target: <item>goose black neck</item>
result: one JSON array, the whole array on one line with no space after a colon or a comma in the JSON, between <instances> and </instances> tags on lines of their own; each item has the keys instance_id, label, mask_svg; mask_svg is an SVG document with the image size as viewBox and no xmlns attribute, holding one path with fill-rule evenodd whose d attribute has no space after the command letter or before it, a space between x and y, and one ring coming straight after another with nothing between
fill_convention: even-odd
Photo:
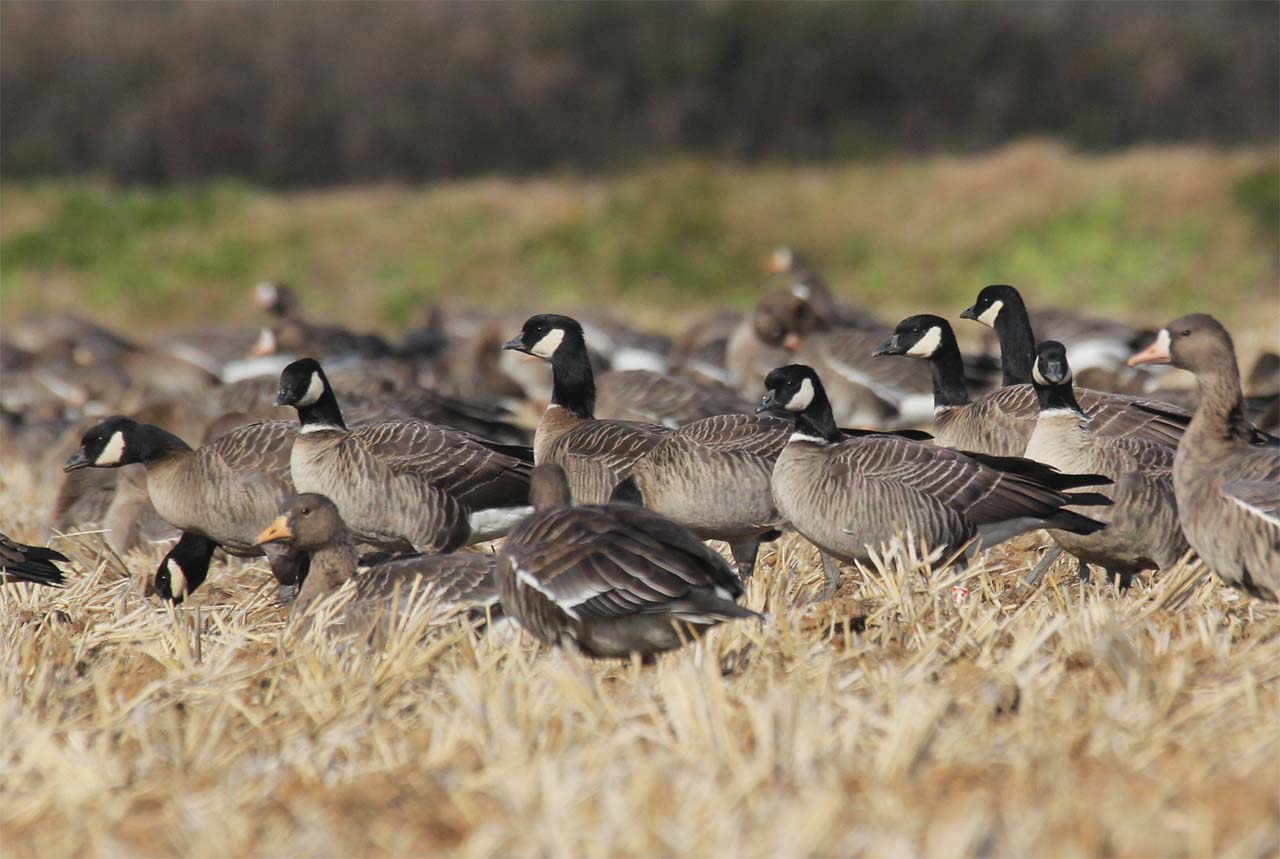
<instances>
[{"instance_id":1,"label":"goose black neck","mask_svg":"<svg viewBox=\"0 0 1280 859\"><path fill-rule=\"evenodd\" d=\"M815 381L813 398L807 407L796 415L796 431L806 435L821 438L826 441L834 443L842 440L843 436L834 419L830 403L824 389Z\"/></svg>"},{"instance_id":2,"label":"goose black neck","mask_svg":"<svg viewBox=\"0 0 1280 859\"><path fill-rule=\"evenodd\" d=\"M946 328L937 348L929 360L931 372L935 407L964 405L970 402L967 386L965 381L963 359L953 332Z\"/></svg>"},{"instance_id":3,"label":"goose black neck","mask_svg":"<svg viewBox=\"0 0 1280 859\"><path fill-rule=\"evenodd\" d=\"M300 425L304 428L310 426L325 426L343 430L347 428L336 397L326 377L321 372L320 377L323 383L323 390L321 396L313 403L309 405L296 405Z\"/></svg>"},{"instance_id":4,"label":"goose black neck","mask_svg":"<svg viewBox=\"0 0 1280 859\"><path fill-rule=\"evenodd\" d=\"M551 359L553 378L552 404L562 407L578 418L593 419L596 394L593 372L585 345L566 339Z\"/></svg>"},{"instance_id":5,"label":"goose black neck","mask_svg":"<svg viewBox=\"0 0 1280 859\"><path fill-rule=\"evenodd\" d=\"M1032 370L1036 356L1036 342L1027 310L1020 298L1012 298L1003 307L996 320L995 329L1000 343L1003 386L1032 383Z\"/></svg>"},{"instance_id":6,"label":"goose black neck","mask_svg":"<svg viewBox=\"0 0 1280 859\"><path fill-rule=\"evenodd\" d=\"M132 444L134 460L143 463L155 462L176 453L191 452L192 448L179 437L156 425L141 425Z\"/></svg>"},{"instance_id":7,"label":"goose black neck","mask_svg":"<svg viewBox=\"0 0 1280 859\"><path fill-rule=\"evenodd\" d=\"M1048 385L1033 383L1041 411L1068 410L1083 414L1074 394L1074 390L1072 384Z\"/></svg>"}]
</instances>

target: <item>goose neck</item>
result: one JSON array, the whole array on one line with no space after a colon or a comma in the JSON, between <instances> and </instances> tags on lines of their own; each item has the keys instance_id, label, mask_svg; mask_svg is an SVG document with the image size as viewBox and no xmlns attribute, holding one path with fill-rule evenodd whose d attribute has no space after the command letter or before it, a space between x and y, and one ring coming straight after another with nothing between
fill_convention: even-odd
<instances>
[{"instance_id":1,"label":"goose neck","mask_svg":"<svg viewBox=\"0 0 1280 859\"><path fill-rule=\"evenodd\" d=\"M552 358L553 387L551 405L558 405L580 419L593 419L596 393L592 368L585 347L566 340Z\"/></svg>"}]
</instances>

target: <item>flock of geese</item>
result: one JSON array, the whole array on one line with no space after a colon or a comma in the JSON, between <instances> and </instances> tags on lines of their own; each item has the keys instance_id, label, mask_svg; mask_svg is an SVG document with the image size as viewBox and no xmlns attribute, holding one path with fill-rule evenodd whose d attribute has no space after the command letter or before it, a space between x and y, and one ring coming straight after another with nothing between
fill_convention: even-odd
<instances>
[{"instance_id":1,"label":"flock of geese","mask_svg":"<svg viewBox=\"0 0 1280 859\"><path fill-rule=\"evenodd\" d=\"M154 573L155 594L180 603L205 583L215 554L264 557L296 616L335 591L345 593L344 622L365 623L422 598L486 620L511 619L542 641L601 657L649 656L678 647L719 622L761 616L738 604L763 544L793 530L820 549L828 598L839 588L840 563L867 563L907 539L953 567L1016 535L1046 528L1055 545L1027 579L1033 584L1061 551L1077 559L1083 579L1097 565L1123 589L1136 574L1196 556L1226 584L1268 602L1280 595L1280 373L1274 356L1263 356L1244 396L1232 338L1213 316L1189 314L1153 331L1052 310L1033 315L1013 286L988 285L959 317L981 324L977 354L966 358L950 322L938 315L915 315L890 328L864 310L836 300L824 280L799 253L779 248L770 268L786 280L745 314L719 312L698 320L675 343L598 315L455 313L430 312L400 342L309 320L289 287L263 283L254 294L269 323L259 331L210 326L143 346L86 320L61 315L29 321L6 335L2 352L3 454L46 466L70 453L50 520L51 534L96 525L119 552L148 541L175 541ZM62 554L2 538L3 580L60 585ZM1160 387L1161 363L1195 374L1195 394ZM518 416L541 409L531 438ZM706 543L727 542L733 564Z\"/></svg>"}]
</instances>

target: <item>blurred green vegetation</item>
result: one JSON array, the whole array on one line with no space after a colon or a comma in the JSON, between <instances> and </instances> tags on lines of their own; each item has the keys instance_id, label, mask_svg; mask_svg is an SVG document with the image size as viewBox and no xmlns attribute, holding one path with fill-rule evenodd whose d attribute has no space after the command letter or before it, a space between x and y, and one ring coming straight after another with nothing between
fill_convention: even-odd
<instances>
[{"instance_id":1,"label":"blurred green vegetation","mask_svg":"<svg viewBox=\"0 0 1280 859\"><path fill-rule=\"evenodd\" d=\"M760 264L772 245L790 242L813 257L838 292L886 315L924 310L953 314L989 281L1017 283L1038 300L1140 318L1203 308L1210 297L1275 299L1278 207L1275 157L1265 152L1220 153L1196 148L1149 149L1109 156L1079 155L1049 143L1030 142L978 157L847 164L821 168L742 167L692 160L656 164L600 181L571 176L284 194L228 183L164 190L114 189L98 183L7 183L0 204L0 264L6 317L50 307L75 307L118 322L151 326L253 316L247 291L258 279L281 278L298 284L312 313L362 324L404 327L433 301L553 309L607 303L653 324L679 329L683 311L724 304L746 308L770 283Z\"/></svg>"}]
</instances>

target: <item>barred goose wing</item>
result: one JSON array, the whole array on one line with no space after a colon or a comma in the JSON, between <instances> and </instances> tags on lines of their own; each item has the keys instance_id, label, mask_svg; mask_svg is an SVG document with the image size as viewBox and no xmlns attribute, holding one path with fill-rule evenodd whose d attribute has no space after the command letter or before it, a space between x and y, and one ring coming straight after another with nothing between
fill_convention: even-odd
<instances>
[{"instance_id":1,"label":"barred goose wing","mask_svg":"<svg viewBox=\"0 0 1280 859\"><path fill-rule=\"evenodd\" d=\"M911 397L931 395L932 389L930 374L924 366L911 361L889 362L875 360L873 353L884 339L885 330L877 329L873 331L843 331L814 338L801 351L806 352L811 348L830 373L867 388L886 402L899 407Z\"/></svg>"},{"instance_id":2,"label":"barred goose wing","mask_svg":"<svg viewBox=\"0 0 1280 859\"><path fill-rule=\"evenodd\" d=\"M722 414L700 420L681 428L677 434L715 451L741 451L767 458L775 458L785 445L795 426L791 420L766 415L736 414Z\"/></svg>"},{"instance_id":3,"label":"barred goose wing","mask_svg":"<svg viewBox=\"0 0 1280 859\"><path fill-rule=\"evenodd\" d=\"M646 421L673 428L681 427L698 420L721 414L752 412L751 404L726 385L698 382L688 379L647 370L623 370L603 373L597 381L596 418Z\"/></svg>"},{"instance_id":4,"label":"barred goose wing","mask_svg":"<svg viewBox=\"0 0 1280 859\"><path fill-rule=\"evenodd\" d=\"M1270 525L1275 534L1276 541L1280 541L1280 482L1273 478L1272 480L1238 480L1226 482L1222 488L1223 495L1247 513Z\"/></svg>"},{"instance_id":5,"label":"barred goose wing","mask_svg":"<svg viewBox=\"0 0 1280 859\"><path fill-rule=\"evenodd\" d=\"M496 558L490 553L464 552L438 555L415 554L398 556L358 569L356 580L356 600L386 602L399 590L400 600L407 600L416 585L419 594L425 595L443 605L470 605L485 607L495 605L498 599L494 574Z\"/></svg>"},{"instance_id":6,"label":"barred goose wing","mask_svg":"<svg viewBox=\"0 0 1280 859\"><path fill-rule=\"evenodd\" d=\"M266 475L272 481L291 487L289 468L289 453L298 430L298 425L290 421L263 421L238 427L202 446L197 452L197 456L217 458L227 465L241 471Z\"/></svg>"}]
</instances>

